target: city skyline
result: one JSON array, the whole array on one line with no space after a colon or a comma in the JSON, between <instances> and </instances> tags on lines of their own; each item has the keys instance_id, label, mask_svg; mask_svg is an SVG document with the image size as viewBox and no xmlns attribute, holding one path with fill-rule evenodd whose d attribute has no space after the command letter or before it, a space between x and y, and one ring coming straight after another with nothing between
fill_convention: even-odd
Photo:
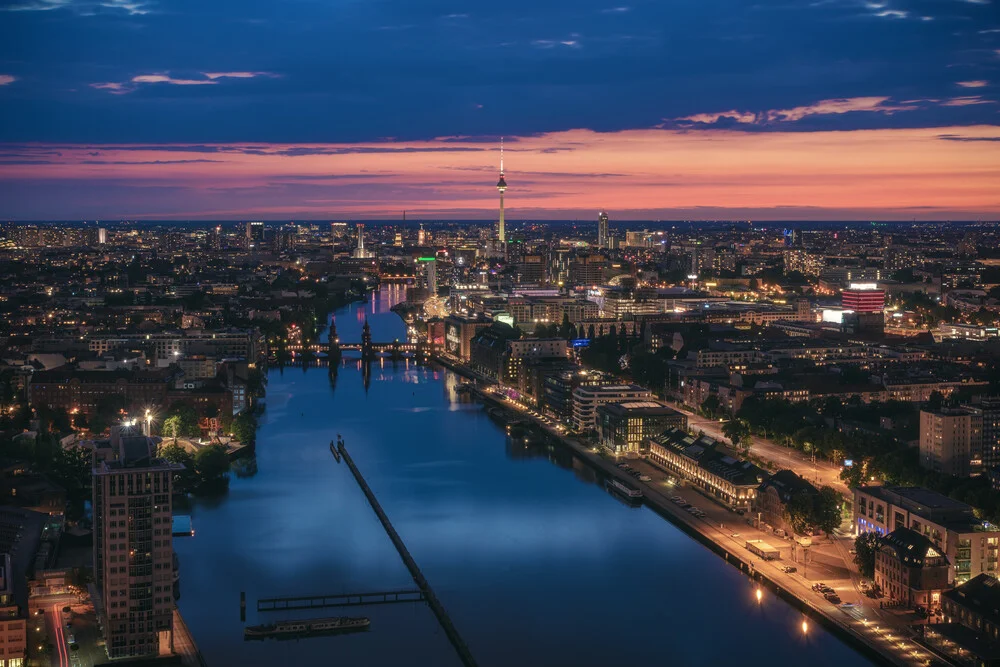
<instances>
[{"instance_id":1,"label":"city skyline","mask_svg":"<svg viewBox=\"0 0 1000 667\"><path fill-rule=\"evenodd\" d=\"M991 185L998 180L1000 25L989 1L818 2L801 7L774 2L683 7L641 2L615 6L601 2L468 8L445 3L416 7L396 1L373 7L296 3L278 15L264 5L65 0L4 0L0 5L0 102L5 122L0 125L0 216L12 220L57 219L391 218L402 209L424 218L493 218L496 214L495 175L499 137L507 137L509 170L519 184L507 203L511 219L587 218L604 208L620 219L996 219L1000 201Z\"/></svg>"}]
</instances>

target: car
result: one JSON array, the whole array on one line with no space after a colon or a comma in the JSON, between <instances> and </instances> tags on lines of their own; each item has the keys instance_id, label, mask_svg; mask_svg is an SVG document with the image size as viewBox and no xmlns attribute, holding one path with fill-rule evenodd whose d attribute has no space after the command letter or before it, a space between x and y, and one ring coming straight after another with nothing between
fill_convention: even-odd
<instances>
[{"instance_id":1,"label":"car","mask_svg":"<svg viewBox=\"0 0 1000 667\"><path fill-rule=\"evenodd\" d=\"M649 482L653 479L649 476L644 474L640 474L638 478L639 478L640 481L645 482Z\"/></svg>"},{"instance_id":2,"label":"car","mask_svg":"<svg viewBox=\"0 0 1000 667\"><path fill-rule=\"evenodd\" d=\"M840 597L835 593L829 593L824 596L826 600L834 604L839 605L842 601Z\"/></svg>"},{"instance_id":3,"label":"car","mask_svg":"<svg viewBox=\"0 0 1000 667\"><path fill-rule=\"evenodd\" d=\"M785 565L787 566L782 566L782 571L788 574L794 573L797 572L797 568L794 566Z\"/></svg>"}]
</instances>

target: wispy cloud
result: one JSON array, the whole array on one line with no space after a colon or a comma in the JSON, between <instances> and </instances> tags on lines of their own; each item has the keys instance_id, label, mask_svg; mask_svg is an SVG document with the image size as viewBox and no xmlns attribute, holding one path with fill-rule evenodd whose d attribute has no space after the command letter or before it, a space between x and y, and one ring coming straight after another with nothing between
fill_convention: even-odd
<instances>
[{"instance_id":1,"label":"wispy cloud","mask_svg":"<svg viewBox=\"0 0 1000 667\"><path fill-rule=\"evenodd\" d=\"M698 124L734 123L743 124L760 124L794 122L810 116L823 115L832 115L856 112L867 112L889 114L901 111L908 111L916 109L915 105L908 103L899 104L889 103L889 97L858 97L824 100L808 105L784 109L779 109L756 112L734 110L712 113L701 113L673 119L675 122Z\"/></svg>"},{"instance_id":2,"label":"wispy cloud","mask_svg":"<svg viewBox=\"0 0 1000 667\"><path fill-rule=\"evenodd\" d=\"M211 79L192 79L174 78L169 75L163 74L137 75L131 79L131 83L165 83L173 85L215 85L217 82Z\"/></svg>"},{"instance_id":3,"label":"wispy cloud","mask_svg":"<svg viewBox=\"0 0 1000 667\"><path fill-rule=\"evenodd\" d=\"M14 82L18 79L11 75L4 74L0 74L0 86L5 86Z\"/></svg>"},{"instance_id":4,"label":"wispy cloud","mask_svg":"<svg viewBox=\"0 0 1000 667\"><path fill-rule=\"evenodd\" d=\"M616 14L625 13L630 11L630 7L624 6L618 6L601 10L601 13L606 14Z\"/></svg>"},{"instance_id":5,"label":"wispy cloud","mask_svg":"<svg viewBox=\"0 0 1000 667\"><path fill-rule=\"evenodd\" d=\"M890 9L888 3L884 2L865 2L864 5L873 16L885 18L900 19L904 19L909 17L909 12L904 10Z\"/></svg>"},{"instance_id":6,"label":"wispy cloud","mask_svg":"<svg viewBox=\"0 0 1000 667\"><path fill-rule=\"evenodd\" d=\"M139 0L25 0L25 1L0 7L0 11L28 12L33 11L50 11L62 9L71 9L86 14L92 14L101 9L120 10L130 15L144 15L150 13L150 7L151 3Z\"/></svg>"},{"instance_id":7,"label":"wispy cloud","mask_svg":"<svg viewBox=\"0 0 1000 667\"><path fill-rule=\"evenodd\" d=\"M228 78L249 79L258 77L277 78L279 75L270 72L254 71L232 71L228 72L205 72L201 74L213 81L222 78Z\"/></svg>"},{"instance_id":8,"label":"wispy cloud","mask_svg":"<svg viewBox=\"0 0 1000 667\"><path fill-rule=\"evenodd\" d=\"M274 73L250 71L232 71L228 72L206 72L200 73L201 78L176 78L166 73L145 74L135 76L126 82L110 82L90 83L91 87L100 90L105 90L114 94L125 94L136 90L140 84L165 84L185 86L218 85L222 79L252 79L258 77L276 78L280 76Z\"/></svg>"},{"instance_id":9,"label":"wispy cloud","mask_svg":"<svg viewBox=\"0 0 1000 667\"><path fill-rule=\"evenodd\" d=\"M984 104L993 104L993 101L984 99L980 96L962 96L960 97L954 97L941 102L941 106L952 107L957 107Z\"/></svg>"},{"instance_id":10,"label":"wispy cloud","mask_svg":"<svg viewBox=\"0 0 1000 667\"><path fill-rule=\"evenodd\" d=\"M957 85L964 88L980 88L988 86L988 82L984 80L973 80L971 81L963 81L957 82Z\"/></svg>"},{"instance_id":11,"label":"wispy cloud","mask_svg":"<svg viewBox=\"0 0 1000 667\"><path fill-rule=\"evenodd\" d=\"M558 47L578 48L582 47L578 39L574 39L579 35L572 35L573 39L558 40L542 39L533 40L531 44L537 48L546 49L550 49Z\"/></svg>"}]
</instances>

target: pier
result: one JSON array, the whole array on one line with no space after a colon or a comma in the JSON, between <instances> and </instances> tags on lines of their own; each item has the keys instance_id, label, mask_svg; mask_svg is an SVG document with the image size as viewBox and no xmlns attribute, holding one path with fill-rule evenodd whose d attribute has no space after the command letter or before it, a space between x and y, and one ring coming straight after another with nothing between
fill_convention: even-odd
<instances>
[{"instance_id":1,"label":"pier","mask_svg":"<svg viewBox=\"0 0 1000 667\"><path fill-rule=\"evenodd\" d=\"M397 551L439 622L445 633L465 667L476 667L477 663L446 612L391 523L373 492L365 480L341 441L336 445L343 459L347 464Z\"/></svg>"},{"instance_id":2,"label":"pier","mask_svg":"<svg viewBox=\"0 0 1000 667\"><path fill-rule=\"evenodd\" d=\"M420 590L403 590L397 591L309 596L264 598L257 601L257 612L327 608L332 607L358 606L427 601L426 595Z\"/></svg>"}]
</instances>

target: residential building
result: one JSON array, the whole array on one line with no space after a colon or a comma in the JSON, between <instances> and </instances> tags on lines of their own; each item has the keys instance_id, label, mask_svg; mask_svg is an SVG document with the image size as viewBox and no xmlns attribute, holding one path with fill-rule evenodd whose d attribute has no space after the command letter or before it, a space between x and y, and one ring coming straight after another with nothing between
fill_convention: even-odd
<instances>
[{"instance_id":1,"label":"residential building","mask_svg":"<svg viewBox=\"0 0 1000 667\"><path fill-rule=\"evenodd\" d=\"M173 611L172 478L183 466L155 458L155 443L145 436L121 435L113 430L112 445L114 458L97 462L93 470L93 557L96 589L99 596L95 603L101 622L109 658L142 657L170 654L173 649Z\"/></svg>"},{"instance_id":2,"label":"residential building","mask_svg":"<svg viewBox=\"0 0 1000 667\"><path fill-rule=\"evenodd\" d=\"M852 283L849 288L842 291L842 308L856 313L877 313L884 311L885 301L885 291L877 288L877 283Z\"/></svg>"},{"instance_id":3,"label":"residential building","mask_svg":"<svg viewBox=\"0 0 1000 667\"><path fill-rule=\"evenodd\" d=\"M0 667L22 667L25 662L27 642L27 596L18 594L16 587L17 574L13 570L11 555L5 553L0 556Z\"/></svg>"},{"instance_id":4,"label":"residential building","mask_svg":"<svg viewBox=\"0 0 1000 667\"><path fill-rule=\"evenodd\" d=\"M965 409L950 409L945 408L937 410L920 410L920 463L923 468L962 478L982 471L982 438L983 416L981 411Z\"/></svg>"},{"instance_id":5,"label":"residential building","mask_svg":"<svg viewBox=\"0 0 1000 667\"><path fill-rule=\"evenodd\" d=\"M900 527L909 528L927 537L948 558L952 572L951 580L957 583L965 582L981 573L986 573L996 577L998 573L998 550L1000 546L1000 528L976 518L973 507L921 487L901 487L869 486L854 489L853 522L856 533L871 532L885 535Z\"/></svg>"},{"instance_id":6,"label":"residential building","mask_svg":"<svg viewBox=\"0 0 1000 667\"><path fill-rule=\"evenodd\" d=\"M882 545L876 554L874 580L880 591L891 600L912 607L919 607L934 612L940 605L942 593L951 587L948 558L925 536L901 526L882 538Z\"/></svg>"}]
</instances>

